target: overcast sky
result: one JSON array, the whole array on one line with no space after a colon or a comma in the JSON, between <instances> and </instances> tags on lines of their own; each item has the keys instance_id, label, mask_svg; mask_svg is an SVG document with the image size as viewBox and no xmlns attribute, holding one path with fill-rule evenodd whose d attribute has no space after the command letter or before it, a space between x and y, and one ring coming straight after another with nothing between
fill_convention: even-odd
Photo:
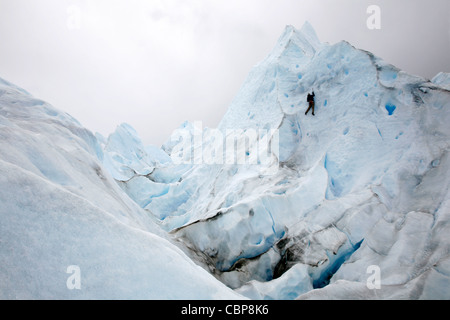
<instances>
[{"instance_id":1,"label":"overcast sky","mask_svg":"<svg viewBox=\"0 0 450 320\"><path fill-rule=\"evenodd\" d=\"M21 86L35 96L72 115L93 132L99 132L106 136L124 121L136 128L144 143L159 145L168 139L172 131L185 121L203 121L204 126L216 127L252 67L270 52L287 24L300 28L307 19L313 25L321 41L333 44L341 40L347 40L356 47L370 51L407 72L429 78L441 71L450 72L450 0L444 0L226 0L0 0L0 77ZM378 5L381 10L381 30L368 30L366 22L369 17L367 10L369 5Z\"/></svg>"}]
</instances>

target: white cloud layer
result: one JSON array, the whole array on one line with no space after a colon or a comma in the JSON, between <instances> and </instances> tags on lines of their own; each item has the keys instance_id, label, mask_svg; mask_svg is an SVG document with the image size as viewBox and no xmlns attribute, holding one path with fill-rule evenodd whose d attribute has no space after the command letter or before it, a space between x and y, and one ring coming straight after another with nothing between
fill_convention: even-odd
<instances>
[{"instance_id":1,"label":"white cloud layer","mask_svg":"<svg viewBox=\"0 0 450 320\"><path fill-rule=\"evenodd\" d=\"M360 0L331 1L283 0L278 1L262 0L126 0L0 0L0 76L25 88L38 97L71 114L90 130L107 135L123 122L131 123L143 138L145 143L160 144L185 120L201 120L207 126L216 127L250 69L267 55L287 23L300 28L306 19L311 22L322 41L333 43L345 39L357 47L371 51L408 72L430 78L440 71L450 71L450 6L448 0L419 1L415 0L376 1ZM366 25L368 6L375 3L380 6L382 19L381 30L369 30Z\"/></svg>"}]
</instances>

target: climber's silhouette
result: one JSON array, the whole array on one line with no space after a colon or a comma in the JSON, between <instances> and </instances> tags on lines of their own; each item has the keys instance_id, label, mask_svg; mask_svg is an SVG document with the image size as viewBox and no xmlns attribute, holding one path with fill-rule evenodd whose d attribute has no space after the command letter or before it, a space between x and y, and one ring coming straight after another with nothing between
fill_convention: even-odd
<instances>
[{"instance_id":1,"label":"climber's silhouette","mask_svg":"<svg viewBox=\"0 0 450 320\"><path fill-rule=\"evenodd\" d=\"M315 103L314 99L315 95L313 90L312 93L313 94L309 94L308 92L307 101L308 103L309 101L309 107L305 113L306 116L307 114L311 108L312 110L312 115L315 116L314 111Z\"/></svg>"}]
</instances>

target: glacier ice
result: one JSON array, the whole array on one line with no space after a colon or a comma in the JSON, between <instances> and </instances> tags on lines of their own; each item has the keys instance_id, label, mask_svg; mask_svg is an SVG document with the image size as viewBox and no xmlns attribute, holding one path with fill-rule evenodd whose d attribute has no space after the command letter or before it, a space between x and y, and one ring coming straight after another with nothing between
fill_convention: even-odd
<instances>
[{"instance_id":1,"label":"glacier ice","mask_svg":"<svg viewBox=\"0 0 450 320\"><path fill-rule=\"evenodd\" d=\"M243 299L200 267L192 262L154 222L152 218L123 192L114 179L121 179L138 174L145 175L152 164L166 163L164 156L158 157L159 151L142 147L132 129L127 126L121 126L116 135L109 139L109 144L103 150L101 136L97 138L71 117L4 80L0 79L0 201L0 299ZM77 266L81 273L79 289L70 290L66 283L71 275L67 273L71 266ZM152 155L151 162L145 155Z\"/></svg>"},{"instance_id":2,"label":"glacier ice","mask_svg":"<svg viewBox=\"0 0 450 320\"><path fill-rule=\"evenodd\" d=\"M369 52L354 47L345 41L334 44L321 43L311 25L307 22L300 30L288 25L270 54L251 70L217 129L201 128L195 123L184 122L162 146L145 146L132 126L123 123L108 137L91 134L72 118L5 81L0 81L0 121L2 157L0 164L9 174L2 178L2 185L13 185L9 190L1 190L2 201L8 205L1 212L7 222L1 234L10 235L9 247L24 250L56 223L61 228L43 237L48 242L40 251L42 258L19 252L11 258L3 248L1 259L11 264L2 269L2 278L16 280L23 271L32 279L46 273L44 281L50 281L58 263L68 264L72 253L90 268L103 270L104 276L92 283L98 284L117 273L123 275L117 297L155 297L155 287L168 282L159 297L174 298L180 297L276 299L449 299L450 267L449 259L450 169L450 94L447 74L441 73L431 80L408 74ZM216 151L216 136L228 137L231 132L256 133L257 142L269 142L264 165L251 161L258 150L259 143L236 144L246 163L210 163L202 160ZM8 284L9 296L33 292L31 296L51 296L54 292L70 298L70 292L52 287L43 295L19 281L21 288ZM306 94L313 89L316 95L316 117L305 117ZM371 265L380 269L381 289L372 289L367 284ZM106 290L89 290L87 297L108 297ZM32 217L40 230L30 232L27 216ZM74 248L59 257L51 253L68 248ZM41 262L43 268L24 270ZM181 275L194 278L195 285ZM127 295L128 288L140 288ZM60 238L66 242L52 246ZM88 273L88 279L93 281L94 273ZM24 197L18 197L22 185ZM37 204L39 198L47 200Z\"/></svg>"},{"instance_id":3,"label":"glacier ice","mask_svg":"<svg viewBox=\"0 0 450 320\"><path fill-rule=\"evenodd\" d=\"M431 81L432 82L435 84L439 85L439 86L448 90L450 90L450 73L441 72L437 74Z\"/></svg>"},{"instance_id":4,"label":"glacier ice","mask_svg":"<svg viewBox=\"0 0 450 320\"><path fill-rule=\"evenodd\" d=\"M170 188L166 194L150 186L143 191L137 185L129 188L128 193L132 195L147 191L151 203L145 207L150 214L157 217L161 226L175 236L199 264L236 291L253 299L332 298L450 298L450 292L445 285L450 275L446 255L450 247L447 226L444 221L448 211L449 173L448 153L449 147L450 93L447 88L448 78L445 74L437 75L432 81L408 74L368 52L356 48L344 41L334 44L321 43L310 24L306 23L300 31L288 25L271 53L252 69L218 127L224 134L228 130L276 129L279 133L279 152L274 163L278 168L268 174L256 166L239 164L213 165L203 163L174 164L156 165L154 170L172 168L180 178L163 183ZM382 272L381 289L374 291L366 288L367 268L372 265L379 266ZM306 94L312 90L316 93L316 118L305 117ZM180 141L169 140L162 148L170 156L173 150L181 150ZM204 139L203 145L190 145L191 151L208 146L208 140ZM186 123L181 127L194 131L195 125ZM208 129L203 129L203 136L208 136Z\"/></svg>"}]
</instances>

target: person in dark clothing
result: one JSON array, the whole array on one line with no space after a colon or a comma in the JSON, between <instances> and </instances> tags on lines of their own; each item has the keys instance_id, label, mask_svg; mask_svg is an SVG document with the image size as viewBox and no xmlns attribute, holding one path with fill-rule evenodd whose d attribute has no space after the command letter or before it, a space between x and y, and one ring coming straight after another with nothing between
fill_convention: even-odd
<instances>
[{"instance_id":1,"label":"person in dark clothing","mask_svg":"<svg viewBox=\"0 0 450 320\"><path fill-rule=\"evenodd\" d=\"M312 115L315 116L314 111L315 103L314 99L315 95L313 90L311 95L308 92L307 101L309 103L309 107L305 113L306 116L310 110L312 109Z\"/></svg>"}]
</instances>

